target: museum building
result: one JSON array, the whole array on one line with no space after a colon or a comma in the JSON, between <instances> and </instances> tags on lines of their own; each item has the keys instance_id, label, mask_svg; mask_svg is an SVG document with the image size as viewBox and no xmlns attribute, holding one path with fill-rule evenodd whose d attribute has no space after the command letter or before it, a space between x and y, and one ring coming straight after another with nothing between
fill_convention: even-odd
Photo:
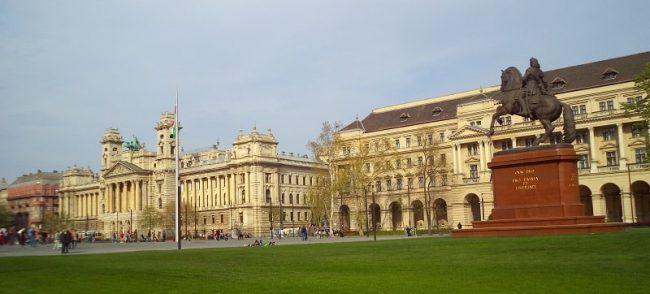
<instances>
[{"instance_id":1,"label":"museum building","mask_svg":"<svg viewBox=\"0 0 650 294\"><path fill-rule=\"evenodd\" d=\"M263 133L254 129L249 133L239 132L230 148L222 148L217 145L193 151L181 151L179 163L181 206L181 235L206 236L220 230L224 233L243 232L256 236L268 236L272 229L295 227L309 224L311 217L307 196L310 187L316 183L316 176L322 167L309 156L277 151L278 141L270 130ZM70 167L63 174L59 190L62 216L70 220L73 227L80 231L96 231L110 237L113 232L132 232L138 229L138 235L147 235L148 231L158 232L165 231L167 238L171 238L174 231L174 219L176 187L175 174L175 139L170 125L174 120L174 113L163 113L155 126L156 138L155 152L148 150L138 142L125 142L117 129L108 128L100 142L102 151L101 170L96 174L88 168ZM160 221L151 221L152 210L162 214Z\"/></svg>"},{"instance_id":2,"label":"museum building","mask_svg":"<svg viewBox=\"0 0 650 294\"><path fill-rule=\"evenodd\" d=\"M339 132L343 142L337 158L341 166L348 164L347 158L365 149L372 156L385 158L394 168L388 172L377 174L369 189L376 199L365 207L361 207L349 197L339 194L337 214L341 226L355 230L368 225L356 221L355 213L370 213L371 223L377 223L383 230L400 230L408 226L427 227L424 206L424 179L419 169L423 163L423 145L436 145L435 161L443 164L435 172L431 203L435 212L432 225L438 228L472 228L472 221L489 220L494 201L489 164L495 152L532 145L534 138L544 132L541 123L516 116L501 116L502 122L496 125L494 134L489 135L489 127L497 106L494 96L499 94L499 86L494 86L373 109L363 120L356 119ZM605 216L607 222L650 224L650 165L646 162L647 125L641 117L625 115L620 103L642 98L647 94L635 87L634 79L650 61L650 51L637 54L547 71L543 74L550 93L571 106L576 122L577 133L574 148L580 159L578 163L580 196L585 215ZM563 123L561 118L553 124L557 127L550 143L561 142L560 132ZM365 169L368 174L373 174L375 167L367 163ZM390 143L391 149L382 149L382 142Z\"/></svg>"}]
</instances>

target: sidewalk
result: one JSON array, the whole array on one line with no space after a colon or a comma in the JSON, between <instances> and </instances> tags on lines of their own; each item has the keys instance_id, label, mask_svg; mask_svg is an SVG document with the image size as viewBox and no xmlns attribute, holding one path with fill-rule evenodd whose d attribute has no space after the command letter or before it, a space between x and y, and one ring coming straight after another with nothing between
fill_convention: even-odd
<instances>
[{"instance_id":1,"label":"sidewalk","mask_svg":"<svg viewBox=\"0 0 650 294\"><path fill-rule=\"evenodd\" d=\"M68 255L113 253L156 250L178 250L178 245L174 242L168 241L166 242L154 242L120 243L103 242L89 243L87 242L79 243L75 249L70 249ZM61 249L53 250L53 244L39 245L36 247L16 245L10 246L8 245L0 246L0 257L15 256L42 256L61 255ZM183 241L181 244L181 250L190 249L217 248L240 247L244 247L254 242L255 238L250 238L243 240L232 240L225 241L203 240ZM355 242L372 241L373 237L346 236L342 238L325 238L319 239L311 237L306 241L302 241L300 237L286 237L280 240L275 238L276 246L281 246L299 244L317 244L322 243ZM390 235L388 236L377 236L377 240L387 240L428 237L429 236L411 237L406 237L402 235ZM268 237L262 240L268 242ZM447 236L445 235L435 235L438 236Z\"/></svg>"}]
</instances>

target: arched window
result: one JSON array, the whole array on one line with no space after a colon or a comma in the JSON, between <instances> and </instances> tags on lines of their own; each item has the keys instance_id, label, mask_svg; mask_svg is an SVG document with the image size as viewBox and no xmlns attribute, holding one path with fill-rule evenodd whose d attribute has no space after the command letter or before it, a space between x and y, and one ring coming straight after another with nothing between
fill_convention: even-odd
<instances>
[{"instance_id":1,"label":"arched window","mask_svg":"<svg viewBox=\"0 0 650 294\"><path fill-rule=\"evenodd\" d=\"M163 204L162 203L162 199L160 198L158 198L158 208L161 209L162 209Z\"/></svg>"},{"instance_id":2,"label":"arched window","mask_svg":"<svg viewBox=\"0 0 650 294\"><path fill-rule=\"evenodd\" d=\"M242 194L242 203L245 203L246 200L245 195L245 191L243 188L242 192L241 196Z\"/></svg>"},{"instance_id":3,"label":"arched window","mask_svg":"<svg viewBox=\"0 0 650 294\"><path fill-rule=\"evenodd\" d=\"M296 196L296 204L300 204L300 198L298 193Z\"/></svg>"},{"instance_id":4,"label":"arched window","mask_svg":"<svg viewBox=\"0 0 650 294\"><path fill-rule=\"evenodd\" d=\"M290 194L289 197L289 204L293 204L293 194Z\"/></svg>"}]
</instances>

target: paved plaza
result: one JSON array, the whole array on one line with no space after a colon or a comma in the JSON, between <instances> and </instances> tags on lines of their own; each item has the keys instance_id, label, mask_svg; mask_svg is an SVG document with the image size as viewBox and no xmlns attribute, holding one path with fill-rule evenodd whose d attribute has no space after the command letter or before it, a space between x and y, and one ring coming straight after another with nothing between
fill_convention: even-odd
<instances>
[{"instance_id":1,"label":"paved plaza","mask_svg":"<svg viewBox=\"0 0 650 294\"><path fill-rule=\"evenodd\" d=\"M140 251L159 250L178 250L178 245L174 242L145 242L123 243L114 243L104 241L92 243L84 242L77 244L76 249L70 249L68 255L93 254L115 253ZM33 246L25 245L8 245L0 246L0 257L15 256L40 256L61 255L61 249L54 250L52 244ZM231 239L227 241L202 240L184 241L181 244L182 250L213 248L245 247L254 242L255 238L248 238L244 240L235 240ZM346 236L342 238L310 238L306 241L302 241L300 237L286 237L282 239L273 239L277 246L282 246L300 244L313 244L326 243L349 242L357 242L372 241L373 237ZM412 237L408 237L401 235L391 235L387 236L377 236L377 240L385 240L415 238L420 238L425 236ZM262 240L268 242L268 238ZM435 235L438 236L447 236L445 235Z\"/></svg>"}]
</instances>

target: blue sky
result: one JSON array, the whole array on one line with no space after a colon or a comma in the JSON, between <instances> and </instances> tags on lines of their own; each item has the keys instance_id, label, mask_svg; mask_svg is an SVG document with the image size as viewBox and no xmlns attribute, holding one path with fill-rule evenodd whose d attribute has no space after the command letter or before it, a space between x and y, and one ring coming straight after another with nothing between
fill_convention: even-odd
<instances>
[{"instance_id":1,"label":"blue sky","mask_svg":"<svg viewBox=\"0 0 650 294\"><path fill-rule=\"evenodd\" d=\"M116 126L127 141L136 136L150 147L155 143L154 125L163 111L173 111L175 91L179 88L183 146L185 150L209 146L219 141L222 146L230 146L238 130L250 131L254 126L263 131L270 128L278 139L280 151L307 153L306 142L318 135L322 121L351 122L357 114L363 119L373 108L498 84L501 69L513 65L525 70L529 57L536 56L547 70L642 52L650 50L650 27L647 23L647 1L338 1L23 1L5 0L0 2L0 176L11 182L21 175L39 170L63 170L72 165L89 166L97 173L101 151L99 141L107 128Z\"/></svg>"}]
</instances>

